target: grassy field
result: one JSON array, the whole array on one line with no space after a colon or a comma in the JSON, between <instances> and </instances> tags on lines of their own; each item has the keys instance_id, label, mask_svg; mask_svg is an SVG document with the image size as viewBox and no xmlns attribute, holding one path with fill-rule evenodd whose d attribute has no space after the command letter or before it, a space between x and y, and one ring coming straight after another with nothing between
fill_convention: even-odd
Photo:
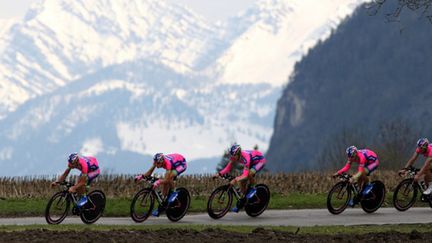
<instances>
[{"instance_id":1,"label":"grassy field","mask_svg":"<svg viewBox=\"0 0 432 243\"><path fill-rule=\"evenodd\" d=\"M306 172L304 173L286 173L264 174L258 175L257 179L258 183L263 183L269 186L271 192L283 195L289 195L298 193L315 194L325 194L338 180L331 178L332 172ZM55 180L55 176L30 176L26 177L7 177L0 178L0 198L49 198L56 190L49 187L50 183ZM137 184L133 182L133 175L101 175L91 187L95 189L101 189L109 198L131 198L139 189L147 186L145 182ZM187 188L192 196L208 196L217 187L228 182L220 179L213 180L211 176L207 175L190 175L179 177L177 184L178 186ZM386 186L387 191L392 192L396 186L402 179L398 176L396 171L378 171L371 176L371 180L378 179L383 181ZM77 180L72 177L70 181Z\"/></svg>"},{"instance_id":2,"label":"grassy field","mask_svg":"<svg viewBox=\"0 0 432 243\"><path fill-rule=\"evenodd\" d=\"M6 217L11 216L18 216L22 217L29 216L39 216L43 215L48 199L29 198L27 199L5 199L0 201L0 216ZM325 207L325 195L321 194L303 194L305 195L297 194L292 194L291 196L273 195L271 199L269 208L274 209L284 209L307 208L318 208ZM129 214L131 199L127 198L108 198L104 215L116 217L119 216L129 216ZM207 204L207 197L203 196L196 196L192 198L191 206L189 212L205 212Z\"/></svg>"},{"instance_id":3,"label":"grassy field","mask_svg":"<svg viewBox=\"0 0 432 243\"><path fill-rule=\"evenodd\" d=\"M327 195L323 193L311 194L292 193L288 195L273 194L269 206L270 209L301 209L322 208L326 208L326 199ZM29 198L27 199L6 199L0 200L0 217L12 217L17 216L21 217L30 216L40 216L44 215L44 211L48 200L48 198L41 199L35 198ZM114 217L129 216L129 212L131 201L129 198L108 198L104 216ZM191 206L189 212L206 212L207 196L196 196L192 198ZM392 207L392 196L390 192L387 196L384 207ZM414 206L422 206L427 207L428 205L424 203L417 202Z\"/></svg>"}]
</instances>

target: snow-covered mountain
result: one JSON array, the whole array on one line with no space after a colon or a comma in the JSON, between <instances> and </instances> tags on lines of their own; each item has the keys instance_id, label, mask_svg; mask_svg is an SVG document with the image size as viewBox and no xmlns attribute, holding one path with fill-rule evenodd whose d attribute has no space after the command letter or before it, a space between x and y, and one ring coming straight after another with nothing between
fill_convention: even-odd
<instances>
[{"instance_id":1,"label":"snow-covered mountain","mask_svg":"<svg viewBox=\"0 0 432 243\"><path fill-rule=\"evenodd\" d=\"M14 109L20 104L30 98L53 91L58 88L109 65L116 64L141 58L152 58L180 72L191 72L195 58L204 55L206 41L214 34L203 19L184 8L156 0L137 1L127 0L108 1L104 0L87 1L83 0L46 0L34 5L25 16L24 20L9 33L11 37L8 45L0 59L0 80L2 87L0 91L0 97L3 102L0 112Z\"/></svg>"},{"instance_id":2,"label":"snow-covered mountain","mask_svg":"<svg viewBox=\"0 0 432 243\"><path fill-rule=\"evenodd\" d=\"M229 21L226 25L227 37L232 40L228 49L217 59L215 68L218 72L218 79L225 83L260 83L265 82L280 86L286 83L288 77L292 72L295 62L300 61L301 57L320 40L327 38L330 34L332 29L336 28L340 21L349 15L363 1L355 0L267 0L258 1L256 5Z\"/></svg>"},{"instance_id":3,"label":"snow-covered mountain","mask_svg":"<svg viewBox=\"0 0 432 243\"><path fill-rule=\"evenodd\" d=\"M224 24L211 24L189 9L157 0L136 1L132 0L93 0L45 0L32 6L24 19L16 22L1 35L0 80L0 163L5 174L30 174L55 173L64 167L64 158L71 150L96 155L106 167L115 172L133 172L142 167L145 160L155 152L181 152L191 161L189 172L212 171L217 159L231 142L236 141L247 147L257 144L266 151L272 131L275 108L282 84L287 80L295 62L320 39L327 37L332 29L362 1L358 0L263 0Z\"/></svg>"}]
</instances>

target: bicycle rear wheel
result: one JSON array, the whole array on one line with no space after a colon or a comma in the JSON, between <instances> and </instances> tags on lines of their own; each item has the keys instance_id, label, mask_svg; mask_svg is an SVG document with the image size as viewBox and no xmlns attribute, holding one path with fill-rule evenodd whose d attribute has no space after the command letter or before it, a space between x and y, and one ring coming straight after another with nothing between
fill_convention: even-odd
<instances>
[{"instance_id":1,"label":"bicycle rear wheel","mask_svg":"<svg viewBox=\"0 0 432 243\"><path fill-rule=\"evenodd\" d=\"M151 189L146 188L139 191L134 197L131 204L130 211L130 215L134 222L140 223L146 220L150 215L152 211L154 206L155 198Z\"/></svg>"},{"instance_id":2,"label":"bicycle rear wheel","mask_svg":"<svg viewBox=\"0 0 432 243\"><path fill-rule=\"evenodd\" d=\"M270 191L268 187L263 184L259 184L255 186L257 191L256 193L252 198L248 200L245 206L245 210L248 215L252 217L256 217L263 213L267 208L270 200Z\"/></svg>"},{"instance_id":3,"label":"bicycle rear wheel","mask_svg":"<svg viewBox=\"0 0 432 243\"><path fill-rule=\"evenodd\" d=\"M393 204L395 208L399 211L405 211L412 207L415 202L417 197L418 191L419 190L417 185L414 181L413 179L404 179L406 180L402 180L396 188L393 195Z\"/></svg>"},{"instance_id":4,"label":"bicycle rear wheel","mask_svg":"<svg viewBox=\"0 0 432 243\"><path fill-rule=\"evenodd\" d=\"M218 219L221 218L227 214L231 207L233 199L233 195L228 185L224 185L226 186L221 186L215 189L211 194L208 200L207 207L207 211L209 216L214 219Z\"/></svg>"},{"instance_id":5,"label":"bicycle rear wheel","mask_svg":"<svg viewBox=\"0 0 432 243\"><path fill-rule=\"evenodd\" d=\"M83 222L87 224L92 224L98 220L102 215L105 207L106 202L106 198L104 193L100 190L96 190L91 192L88 195L88 202L82 207L80 217Z\"/></svg>"},{"instance_id":6,"label":"bicycle rear wheel","mask_svg":"<svg viewBox=\"0 0 432 243\"><path fill-rule=\"evenodd\" d=\"M351 190L349 190L348 184L347 182L343 182L341 181L334 185L332 189L329 191L327 199L327 207L330 213L335 214L339 214L343 212L346 208L348 205L349 200L351 197Z\"/></svg>"},{"instance_id":7,"label":"bicycle rear wheel","mask_svg":"<svg viewBox=\"0 0 432 243\"><path fill-rule=\"evenodd\" d=\"M183 218L189 208L191 199L190 200L190 195L186 188L179 188L176 190L178 194L177 198L173 202L169 204L167 209L166 214L169 220L176 222Z\"/></svg>"},{"instance_id":8,"label":"bicycle rear wheel","mask_svg":"<svg viewBox=\"0 0 432 243\"><path fill-rule=\"evenodd\" d=\"M376 180L378 181L372 181L371 183L373 186L369 196L367 196L367 198L362 199L360 203L363 210L368 213L372 213L379 209L383 203L384 201L386 192L384 184L380 181Z\"/></svg>"},{"instance_id":9,"label":"bicycle rear wheel","mask_svg":"<svg viewBox=\"0 0 432 243\"><path fill-rule=\"evenodd\" d=\"M68 199L68 195L70 195L66 192L56 192L51 198L48 203L46 207L45 214L45 218L48 224L59 224L67 217L70 206L70 200Z\"/></svg>"}]
</instances>

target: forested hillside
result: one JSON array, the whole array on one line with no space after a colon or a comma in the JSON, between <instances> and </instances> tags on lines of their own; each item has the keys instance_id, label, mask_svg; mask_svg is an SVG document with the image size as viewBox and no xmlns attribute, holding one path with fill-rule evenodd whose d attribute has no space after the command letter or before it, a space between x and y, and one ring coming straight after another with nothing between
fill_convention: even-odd
<instances>
[{"instance_id":1,"label":"forested hillside","mask_svg":"<svg viewBox=\"0 0 432 243\"><path fill-rule=\"evenodd\" d=\"M292 82L287 86L278 102L274 132L268 152L269 168L273 171L296 171L310 169L320 169L341 166L345 147L354 144L374 149L379 153L383 167L392 168L401 167L412 152L418 136L430 136L432 132L432 24L420 18L414 13L405 13L400 23L387 23L382 15L387 11L383 9L381 15L369 16L364 7L360 7L353 16L345 21L332 35L329 39L315 47L295 67L295 74L291 76Z\"/></svg>"}]
</instances>

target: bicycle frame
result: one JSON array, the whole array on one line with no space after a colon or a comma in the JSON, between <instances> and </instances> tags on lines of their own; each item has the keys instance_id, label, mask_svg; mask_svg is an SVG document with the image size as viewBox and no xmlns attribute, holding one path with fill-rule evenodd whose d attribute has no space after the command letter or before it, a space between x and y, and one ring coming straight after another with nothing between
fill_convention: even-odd
<instances>
[{"instance_id":1,"label":"bicycle frame","mask_svg":"<svg viewBox=\"0 0 432 243\"><path fill-rule=\"evenodd\" d=\"M150 176L146 177L145 177L142 179L150 184L148 188L156 197L156 199L159 205L161 205L164 201L161 196L160 190L157 190L153 188L154 183L158 180L159 180L158 178Z\"/></svg>"},{"instance_id":2,"label":"bicycle frame","mask_svg":"<svg viewBox=\"0 0 432 243\"><path fill-rule=\"evenodd\" d=\"M405 178L413 179L420 169L415 168L413 167L409 167L411 168L407 168L407 176L406 174ZM426 184L419 181L413 181L413 185L414 183L423 191L425 191L427 188ZM422 182L424 182L423 180Z\"/></svg>"},{"instance_id":3,"label":"bicycle frame","mask_svg":"<svg viewBox=\"0 0 432 243\"><path fill-rule=\"evenodd\" d=\"M67 199L71 200L72 203L74 207L78 208L77 206L78 202L78 200L76 194L77 193L70 193L69 190L73 185L72 183L66 182L62 182L64 183L60 183L61 188L63 192L67 194ZM92 206L92 207L87 209L79 208L80 211L81 210L95 210L96 208L96 206L92 201L90 197L88 197L88 202L90 202Z\"/></svg>"},{"instance_id":4,"label":"bicycle frame","mask_svg":"<svg viewBox=\"0 0 432 243\"><path fill-rule=\"evenodd\" d=\"M240 194L239 188L238 187L229 185L228 191L229 190L231 189L237 201L241 199L243 197ZM223 179L229 181L233 180L235 177L228 175L224 175L220 177Z\"/></svg>"},{"instance_id":5,"label":"bicycle frame","mask_svg":"<svg viewBox=\"0 0 432 243\"><path fill-rule=\"evenodd\" d=\"M358 187L358 185L351 183L349 181L352 176L347 174L340 174L339 177L340 181L347 183L347 190L349 190L354 193L353 194L354 197L358 196L360 193Z\"/></svg>"}]
</instances>

